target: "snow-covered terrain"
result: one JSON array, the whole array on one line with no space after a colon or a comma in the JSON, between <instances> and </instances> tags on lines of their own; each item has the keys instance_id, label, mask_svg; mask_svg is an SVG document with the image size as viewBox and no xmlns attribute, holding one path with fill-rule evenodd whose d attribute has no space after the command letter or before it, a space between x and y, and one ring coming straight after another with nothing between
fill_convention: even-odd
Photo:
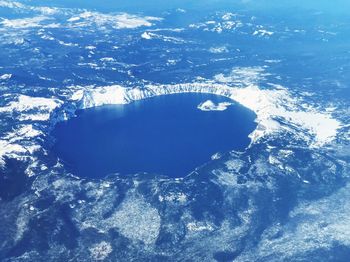
<instances>
[{"instance_id":1,"label":"snow-covered terrain","mask_svg":"<svg viewBox=\"0 0 350 262\"><path fill-rule=\"evenodd\" d=\"M253 8L255 1L240 1L222 6L216 0L195 8L187 3L163 3L155 8L135 8L134 3L123 2L120 6L84 3L78 8L54 1L43 7L31 1L0 1L0 261L7 261L306 261L346 261L350 254L349 187L350 139L349 86L348 16L331 14L318 2L304 8L296 6L270 11L268 0ZM115 174L95 179L76 177L70 166L53 153L54 136L52 132L58 123L77 117L79 110L110 105L122 105L157 96L171 95L180 93L212 94L225 97L224 104L206 99L193 110L224 110L237 104L255 114L256 129L250 134L250 144L242 151L218 152L187 176L178 178L142 173L125 176ZM176 6L162 9L163 4Z\"/></svg>"}]
</instances>

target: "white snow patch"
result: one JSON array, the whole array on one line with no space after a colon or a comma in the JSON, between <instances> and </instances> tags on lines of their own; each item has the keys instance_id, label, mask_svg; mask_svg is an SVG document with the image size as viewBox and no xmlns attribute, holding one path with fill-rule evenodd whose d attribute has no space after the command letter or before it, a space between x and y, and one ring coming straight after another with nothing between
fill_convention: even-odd
<instances>
[{"instance_id":1,"label":"white snow patch","mask_svg":"<svg viewBox=\"0 0 350 262\"><path fill-rule=\"evenodd\" d=\"M222 16L222 21L215 21L213 20L207 21L203 23L190 24L189 26L190 28L201 29L204 31L207 31L219 33L219 34L225 31L235 31L240 28L243 27L243 23L239 20L230 20L234 14L230 15L231 14L227 14Z\"/></svg>"},{"instance_id":2,"label":"white snow patch","mask_svg":"<svg viewBox=\"0 0 350 262\"><path fill-rule=\"evenodd\" d=\"M55 14L59 12L59 9L57 8L47 7L44 6L40 7L30 7L30 9L35 11L40 12L45 15L51 15Z\"/></svg>"},{"instance_id":3,"label":"white snow patch","mask_svg":"<svg viewBox=\"0 0 350 262\"><path fill-rule=\"evenodd\" d=\"M148 40L152 39L152 37L148 32L144 32L141 36L142 38Z\"/></svg>"},{"instance_id":4,"label":"white snow patch","mask_svg":"<svg viewBox=\"0 0 350 262\"><path fill-rule=\"evenodd\" d=\"M234 17L238 15L230 12L227 13L225 13L222 17L222 19L226 21L230 20Z\"/></svg>"},{"instance_id":5,"label":"white snow patch","mask_svg":"<svg viewBox=\"0 0 350 262\"><path fill-rule=\"evenodd\" d=\"M14 9L20 9L30 11L39 12L46 15L51 15L56 13L60 10L57 8L38 6L30 6L20 3L21 2L11 1L1 0L0 3L0 7L2 7Z\"/></svg>"},{"instance_id":6,"label":"white snow patch","mask_svg":"<svg viewBox=\"0 0 350 262\"><path fill-rule=\"evenodd\" d=\"M84 108L88 108L110 104L126 104L127 102L126 97L127 89L118 85L113 86L99 87L91 89L88 89L83 92L79 90L72 95L71 99L76 100L81 96L82 106Z\"/></svg>"},{"instance_id":7,"label":"white snow patch","mask_svg":"<svg viewBox=\"0 0 350 262\"><path fill-rule=\"evenodd\" d=\"M163 32L161 31L165 32L163 31L173 32L177 32L177 33L185 31L185 29L183 28L156 28L152 29L148 29L147 31L152 32Z\"/></svg>"},{"instance_id":8,"label":"white snow patch","mask_svg":"<svg viewBox=\"0 0 350 262\"><path fill-rule=\"evenodd\" d=\"M172 192L166 195L159 195L159 201L161 202L165 201L169 202L173 202L186 203L187 199L187 195L181 192Z\"/></svg>"},{"instance_id":9,"label":"white snow patch","mask_svg":"<svg viewBox=\"0 0 350 262\"><path fill-rule=\"evenodd\" d=\"M48 40L52 41L56 39L55 38L49 35L43 35L42 34L41 39Z\"/></svg>"},{"instance_id":10,"label":"white snow patch","mask_svg":"<svg viewBox=\"0 0 350 262\"><path fill-rule=\"evenodd\" d=\"M175 65L181 60L175 59L168 59L166 65L169 66Z\"/></svg>"},{"instance_id":11,"label":"white snow patch","mask_svg":"<svg viewBox=\"0 0 350 262\"><path fill-rule=\"evenodd\" d=\"M52 111L62 104L62 102L56 99L51 98L35 97L28 96L24 95L19 95L17 101L12 101L6 106L0 108L0 113L4 112L5 113L11 113L14 111L21 113L19 120L23 120L44 121L49 120L50 115Z\"/></svg>"},{"instance_id":12,"label":"white snow patch","mask_svg":"<svg viewBox=\"0 0 350 262\"><path fill-rule=\"evenodd\" d=\"M223 111L227 109L232 103L228 102L221 102L217 104L210 100L208 100L204 102L200 104L199 104L197 108L203 111Z\"/></svg>"},{"instance_id":13,"label":"white snow patch","mask_svg":"<svg viewBox=\"0 0 350 262\"><path fill-rule=\"evenodd\" d=\"M66 20L69 22L75 22L80 20L80 17L72 17Z\"/></svg>"},{"instance_id":14,"label":"white snow patch","mask_svg":"<svg viewBox=\"0 0 350 262\"><path fill-rule=\"evenodd\" d=\"M286 89L272 90L262 90L255 86L250 86L243 89L237 89L232 92L231 98L253 111L257 114L257 119L258 127L250 136L253 141L265 134L270 134L278 131L281 129L281 125L273 119L282 118L291 123L296 124L301 128L306 129L314 135L314 139L311 144L313 146L320 146L333 140L337 134L337 130L341 127L341 123L337 120L332 118L329 114L317 112L317 110L310 108L298 109L298 101L292 98Z\"/></svg>"},{"instance_id":15,"label":"white snow patch","mask_svg":"<svg viewBox=\"0 0 350 262\"><path fill-rule=\"evenodd\" d=\"M90 50L95 50L96 48L96 46L88 45L90 46L86 46L85 49Z\"/></svg>"},{"instance_id":16,"label":"white snow patch","mask_svg":"<svg viewBox=\"0 0 350 262\"><path fill-rule=\"evenodd\" d=\"M27 151L23 146L16 144L12 144L5 140L0 140L0 165L2 166L5 164L4 159L5 156L9 157L13 157L18 158L19 154L26 153Z\"/></svg>"},{"instance_id":17,"label":"white snow patch","mask_svg":"<svg viewBox=\"0 0 350 262\"><path fill-rule=\"evenodd\" d=\"M157 34L149 32L144 32L141 36L142 38L147 40L156 39L161 40L165 42L182 43L183 43L186 41L182 39L177 37L166 36L159 34Z\"/></svg>"},{"instance_id":18,"label":"white snow patch","mask_svg":"<svg viewBox=\"0 0 350 262\"><path fill-rule=\"evenodd\" d=\"M191 222L186 225L187 229L190 231L198 232L203 231L213 231L214 229L215 228L211 225L204 222L194 221L196 222Z\"/></svg>"},{"instance_id":19,"label":"white snow patch","mask_svg":"<svg viewBox=\"0 0 350 262\"><path fill-rule=\"evenodd\" d=\"M254 36L263 36L261 37L267 36L271 36L275 33L274 32L263 29L257 29L259 30L255 30L253 33Z\"/></svg>"},{"instance_id":20,"label":"white snow patch","mask_svg":"<svg viewBox=\"0 0 350 262\"><path fill-rule=\"evenodd\" d=\"M0 80L7 80L11 78L12 76L12 74L2 74L4 75L0 75Z\"/></svg>"},{"instance_id":21,"label":"white snow patch","mask_svg":"<svg viewBox=\"0 0 350 262\"><path fill-rule=\"evenodd\" d=\"M84 11L77 16L72 17L68 19L68 23L69 21L73 27L79 27L90 26L94 24L98 26L110 26L116 29L130 29L137 28L143 26L148 26L146 27L152 26L154 21L160 21L163 19L156 17L152 17L148 16L144 17L133 15L125 13L115 14L105 14L97 12Z\"/></svg>"},{"instance_id":22,"label":"white snow patch","mask_svg":"<svg viewBox=\"0 0 350 262\"><path fill-rule=\"evenodd\" d=\"M4 157L6 156L14 158L19 158L24 157L30 155L40 148L33 140L33 138L37 137L44 134L42 132L36 129L30 124L26 125L20 125L12 131L3 135L3 137L0 141L0 166L4 165Z\"/></svg>"},{"instance_id":23,"label":"white snow patch","mask_svg":"<svg viewBox=\"0 0 350 262\"><path fill-rule=\"evenodd\" d=\"M116 60L114 58L110 57L104 57L99 60L102 62L113 62Z\"/></svg>"},{"instance_id":24,"label":"white snow patch","mask_svg":"<svg viewBox=\"0 0 350 262\"><path fill-rule=\"evenodd\" d=\"M27 124L29 125L20 125L17 129L12 132L5 135L4 138L5 139L8 141L13 142L20 140L37 137L38 136L42 135L42 132L34 128L32 124Z\"/></svg>"},{"instance_id":25,"label":"white snow patch","mask_svg":"<svg viewBox=\"0 0 350 262\"><path fill-rule=\"evenodd\" d=\"M94 63L78 63L77 65L81 66L85 66L95 69L99 69L98 64Z\"/></svg>"},{"instance_id":26,"label":"white snow patch","mask_svg":"<svg viewBox=\"0 0 350 262\"><path fill-rule=\"evenodd\" d=\"M12 1L6 1L2 0L1 2L0 0L0 7L11 8L15 9L16 8L22 8L26 7L22 4L18 2Z\"/></svg>"},{"instance_id":27,"label":"white snow patch","mask_svg":"<svg viewBox=\"0 0 350 262\"><path fill-rule=\"evenodd\" d=\"M62 45L71 47L74 46L78 46L78 44L73 43L69 42L65 42L61 40L59 40L58 43Z\"/></svg>"},{"instance_id":28,"label":"white snow patch","mask_svg":"<svg viewBox=\"0 0 350 262\"><path fill-rule=\"evenodd\" d=\"M211 157L212 160L216 160L221 158L222 154L221 156L221 153L217 152L218 153L213 154Z\"/></svg>"},{"instance_id":29,"label":"white snow patch","mask_svg":"<svg viewBox=\"0 0 350 262\"><path fill-rule=\"evenodd\" d=\"M235 85L245 87L254 84L254 85L258 84L260 80L265 80L265 77L269 75L270 74L266 73L264 67L260 67L256 66L258 67L237 67L233 68L231 72L228 75L220 74L215 75L214 78L217 81L222 83L235 84Z\"/></svg>"},{"instance_id":30,"label":"white snow patch","mask_svg":"<svg viewBox=\"0 0 350 262\"><path fill-rule=\"evenodd\" d=\"M96 244L90 248L89 249L92 259L97 260L102 260L106 259L113 250L111 244L105 241L99 242L101 243Z\"/></svg>"},{"instance_id":31,"label":"white snow patch","mask_svg":"<svg viewBox=\"0 0 350 262\"><path fill-rule=\"evenodd\" d=\"M13 19L3 19L0 23L2 25L5 27L16 28L16 29L25 28L36 27L40 27L42 26L41 22L50 18L43 16L38 16L36 17L29 18Z\"/></svg>"},{"instance_id":32,"label":"white snow patch","mask_svg":"<svg viewBox=\"0 0 350 262\"><path fill-rule=\"evenodd\" d=\"M225 53L229 52L228 51L227 47L225 46L221 46L217 47L211 47L209 50L209 52L216 54Z\"/></svg>"},{"instance_id":33,"label":"white snow patch","mask_svg":"<svg viewBox=\"0 0 350 262\"><path fill-rule=\"evenodd\" d=\"M186 13L186 10L181 8L177 8L176 11L180 13Z\"/></svg>"},{"instance_id":34,"label":"white snow patch","mask_svg":"<svg viewBox=\"0 0 350 262\"><path fill-rule=\"evenodd\" d=\"M275 59L266 59L268 60L263 60L267 63L273 63L271 64L275 63L279 63L283 60Z\"/></svg>"}]
</instances>

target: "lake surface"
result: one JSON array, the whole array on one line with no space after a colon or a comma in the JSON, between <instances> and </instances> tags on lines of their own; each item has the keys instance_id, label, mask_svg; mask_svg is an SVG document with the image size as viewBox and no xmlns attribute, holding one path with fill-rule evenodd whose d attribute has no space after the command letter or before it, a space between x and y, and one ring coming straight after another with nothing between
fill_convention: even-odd
<instances>
[{"instance_id":1,"label":"lake surface","mask_svg":"<svg viewBox=\"0 0 350 262\"><path fill-rule=\"evenodd\" d=\"M53 150L65 163L73 174L84 177L100 178L112 173L129 174L143 172L161 174L173 177L182 177L188 174L197 167L211 160L211 156L218 152L226 152L232 150L241 150L248 146L250 140L247 136L257 127L254 122L255 114L242 106L234 103L223 111L202 111L196 107L209 99L215 103L232 101L226 98L214 95L204 94L177 94L155 97L135 102L125 105L112 105L77 111L77 117L58 124L54 129L53 134L56 140Z\"/></svg>"}]
</instances>

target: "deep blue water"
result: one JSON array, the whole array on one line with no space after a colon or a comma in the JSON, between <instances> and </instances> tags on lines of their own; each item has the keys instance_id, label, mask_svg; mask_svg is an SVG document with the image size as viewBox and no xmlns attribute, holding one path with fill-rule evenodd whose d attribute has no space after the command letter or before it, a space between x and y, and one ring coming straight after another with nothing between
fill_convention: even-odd
<instances>
[{"instance_id":1,"label":"deep blue water","mask_svg":"<svg viewBox=\"0 0 350 262\"><path fill-rule=\"evenodd\" d=\"M74 174L84 177L99 178L111 173L129 174L139 172L162 174L174 177L182 177L189 173L199 166L210 160L211 156L218 152L226 152L232 150L243 150L250 142L248 136L256 127L254 113L239 105L234 104L224 111L202 111L196 108L200 103L209 99L215 102L229 101L227 98L205 94L179 94L175 95L155 97L125 105L113 105L78 111L77 117L57 125L53 133L56 140L54 150L60 158L64 160Z\"/></svg>"}]
</instances>

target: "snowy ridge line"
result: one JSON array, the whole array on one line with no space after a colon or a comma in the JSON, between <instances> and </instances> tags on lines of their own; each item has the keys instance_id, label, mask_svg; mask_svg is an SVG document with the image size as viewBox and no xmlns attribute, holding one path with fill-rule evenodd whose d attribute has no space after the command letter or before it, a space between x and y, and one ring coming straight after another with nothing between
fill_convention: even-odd
<instances>
[{"instance_id":1,"label":"snowy ridge line","mask_svg":"<svg viewBox=\"0 0 350 262\"><path fill-rule=\"evenodd\" d=\"M179 44L181 43L185 43L186 41L182 39L177 37L167 36L162 35L153 33L147 31L142 34L141 33L141 38L148 40L154 39L161 40L165 42L170 42Z\"/></svg>"},{"instance_id":2,"label":"snowy ridge line","mask_svg":"<svg viewBox=\"0 0 350 262\"><path fill-rule=\"evenodd\" d=\"M63 10L63 8L59 8L42 6L31 6L18 2L14 1L0 0L0 8L4 8L17 9L23 11L32 11L41 13L47 15L49 15L57 13L60 9Z\"/></svg>"},{"instance_id":3,"label":"snowy ridge line","mask_svg":"<svg viewBox=\"0 0 350 262\"><path fill-rule=\"evenodd\" d=\"M153 17L148 17L138 16L126 13L110 14L106 14L95 12L91 12L85 11L76 16L71 16L73 17L67 19L66 23L47 23L50 21L56 21L54 16L41 15L27 18L9 19L4 19L6 18L0 20L0 25L6 28L18 29L35 28L57 28L61 27L66 28L79 28L93 26L99 26L101 30L107 26L113 27L111 28L116 29L134 29L140 27L149 27L153 26L153 21L161 21L161 18ZM178 39L176 39L163 37L165 41L174 41Z\"/></svg>"},{"instance_id":4,"label":"snowy ridge line","mask_svg":"<svg viewBox=\"0 0 350 262\"><path fill-rule=\"evenodd\" d=\"M28 18L8 19L3 19L0 23L3 27L17 29L35 28L40 27L53 27L58 26L55 24L54 26L53 24L48 26L49 25L44 26L42 22L49 20L50 18L46 16L37 16L35 17Z\"/></svg>"},{"instance_id":5,"label":"snowy ridge line","mask_svg":"<svg viewBox=\"0 0 350 262\"><path fill-rule=\"evenodd\" d=\"M134 15L125 12L111 13L105 13L94 11L88 11L87 9L54 7L42 6L32 6L13 1L0 0L0 8L9 8L22 13L28 13L32 16L14 19L0 18L0 25L5 28L19 29L36 28L56 28L60 27L67 28L77 28L93 26L97 26L104 30L106 27L111 27L114 29L134 29L140 27L149 27L153 26L155 22L160 22L164 18L149 16ZM65 17L65 22L57 21L58 16L60 20ZM55 22L51 24L47 22L51 20Z\"/></svg>"},{"instance_id":6,"label":"snowy ridge line","mask_svg":"<svg viewBox=\"0 0 350 262\"><path fill-rule=\"evenodd\" d=\"M240 104L253 111L257 116L256 120L257 126L256 130L249 135L253 143L257 141L261 138L283 130L293 131L289 126L281 124L277 119L282 119L303 133L307 135L303 137L311 147L320 147L330 142L335 139L337 135L337 130L343 125L336 119L332 118L329 112L321 113L316 109L306 105L304 108L300 108L301 101L292 97L287 90L281 87L277 89L267 90L263 90L254 85L250 85L243 88L231 87L227 85L214 83L183 83L185 84L163 85L147 85L142 88L127 89L120 86L114 86L98 87L90 90L80 91L81 100L80 108L87 108L109 104L124 104L143 99L160 95L165 95L181 93L205 93L218 95L226 97Z\"/></svg>"},{"instance_id":7,"label":"snowy ridge line","mask_svg":"<svg viewBox=\"0 0 350 262\"><path fill-rule=\"evenodd\" d=\"M81 27L90 26L93 24L97 26L110 26L116 29L132 29L144 26L149 27L153 25L153 22L158 22L164 20L158 17L144 16L139 16L126 13L108 14L100 13L98 12L85 11L73 16L67 20L70 24L71 27Z\"/></svg>"}]
</instances>

